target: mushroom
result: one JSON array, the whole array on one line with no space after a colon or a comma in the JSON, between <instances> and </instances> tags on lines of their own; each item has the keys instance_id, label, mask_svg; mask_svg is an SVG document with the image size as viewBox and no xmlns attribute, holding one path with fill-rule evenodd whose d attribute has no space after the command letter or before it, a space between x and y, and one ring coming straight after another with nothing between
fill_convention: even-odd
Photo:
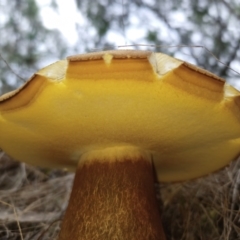
<instances>
[{"instance_id":1,"label":"mushroom","mask_svg":"<svg viewBox=\"0 0 240 240\"><path fill-rule=\"evenodd\" d=\"M125 50L118 50L76 55L55 63L39 71L19 89L1 96L0 101L0 147L15 159L39 166L65 168L76 173L69 204L62 225L59 240L77 239L165 239L154 189L154 182L172 182L188 180L209 174L222 168L240 154L240 93L220 78L211 73L190 64L163 54L145 51Z\"/></svg>"}]
</instances>

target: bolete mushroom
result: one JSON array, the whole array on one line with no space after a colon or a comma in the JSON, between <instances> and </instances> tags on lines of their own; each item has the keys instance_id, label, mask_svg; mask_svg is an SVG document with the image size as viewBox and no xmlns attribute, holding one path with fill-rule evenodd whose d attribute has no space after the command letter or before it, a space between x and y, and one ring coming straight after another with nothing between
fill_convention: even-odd
<instances>
[{"instance_id":1,"label":"bolete mushroom","mask_svg":"<svg viewBox=\"0 0 240 240\"><path fill-rule=\"evenodd\" d=\"M72 193L59 236L59 240L80 239L125 239L165 239L154 191L154 181L167 182L183 181L199 177L213 172L223 167L238 156L240 152L240 93L213 74L190 64L163 54L145 51L119 50L76 55L55 63L39 71L19 89L0 97L0 148L19 161L46 167L66 168L76 172Z\"/></svg>"}]
</instances>

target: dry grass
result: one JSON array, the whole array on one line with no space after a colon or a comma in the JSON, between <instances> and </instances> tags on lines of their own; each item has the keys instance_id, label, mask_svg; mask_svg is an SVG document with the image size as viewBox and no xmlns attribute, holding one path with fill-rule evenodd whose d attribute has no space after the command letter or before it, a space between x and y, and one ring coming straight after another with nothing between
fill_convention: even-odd
<instances>
[{"instance_id":1,"label":"dry grass","mask_svg":"<svg viewBox=\"0 0 240 240\"><path fill-rule=\"evenodd\" d=\"M12 160L6 155L0 153L0 240L26 240L55 239L59 231L59 225L64 211L67 205L69 195L73 179L73 175L62 171L50 171L29 166L22 163L18 163ZM157 186L161 192L163 201L163 220L168 240L235 240L240 239L240 212L239 208L240 198L240 161L235 161L231 166L217 174L198 180L182 184L172 184Z\"/></svg>"},{"instance_id":2,"label":"dry grass","mask_svg":"<svg viewBox=\"0 0 240 240\"><path fill-rule=\"evenodd\" d=\"M201 179L181 184L167 185L161 187L161 190L163 202L163 223L169 240L236 240L240 239L240 160L234 162L224 170Z\"/></svg>"},{"instance_id":3,"label":"dry grass","mask_svg":"<svg viewBox=\"0 0 240 240\"><path fill-rule=\"evenodd\" d=\"M69 194L71 190L73 175L62 171L49 171L42 169L36 168L11 160L7 155L3 155L0 159L0 240L13 240L17 239L32 240L42 239L46 240L55 239L58 233L60 221L63 213L67 205Z\"/></svg>"}]
</instances>

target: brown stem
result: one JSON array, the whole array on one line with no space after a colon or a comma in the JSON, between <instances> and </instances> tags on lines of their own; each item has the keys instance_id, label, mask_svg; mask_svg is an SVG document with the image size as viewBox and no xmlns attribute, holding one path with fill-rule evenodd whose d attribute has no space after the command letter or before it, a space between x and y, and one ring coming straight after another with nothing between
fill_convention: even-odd
<instances>
[{"instance_id":1,"label":"brown stem","mask_svg":"<svg viewBox=\"0 0 240 240\"><path fill-rule=\"evenodd\" d=\"M123 161L106 162L93 161L78 167L75 178L72 192L67 210L62 224L62 228L60 233L59 240L109 240L166 240L163 231L154 189L154 173L151 163L147 160L141 158L133 161L127 159Z\"/></svg>"}]
</instances>

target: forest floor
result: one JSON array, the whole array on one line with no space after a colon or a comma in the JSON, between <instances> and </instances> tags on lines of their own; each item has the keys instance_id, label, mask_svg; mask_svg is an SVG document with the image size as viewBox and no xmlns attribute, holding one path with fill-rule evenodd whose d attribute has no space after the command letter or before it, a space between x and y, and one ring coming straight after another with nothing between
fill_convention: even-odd
<instances>
[{"instance_id":1,"label":"forest floor","mask_svg":"<svg viewBox=\"0 0 240 240\"><path fill-rule=\"evenodd\" d=\"M180 184L156 184L157 195L162 214L163 223L168 240L236 240L240 239L240 160L232 163L226 168L219 172L200 179ZM14 161L4 153L0 152L0 240L56 240L60 227L61 220L67 205L74 175L74 174L58 170L50 170L38 168Z\"/></svg>"}]
</instances>

